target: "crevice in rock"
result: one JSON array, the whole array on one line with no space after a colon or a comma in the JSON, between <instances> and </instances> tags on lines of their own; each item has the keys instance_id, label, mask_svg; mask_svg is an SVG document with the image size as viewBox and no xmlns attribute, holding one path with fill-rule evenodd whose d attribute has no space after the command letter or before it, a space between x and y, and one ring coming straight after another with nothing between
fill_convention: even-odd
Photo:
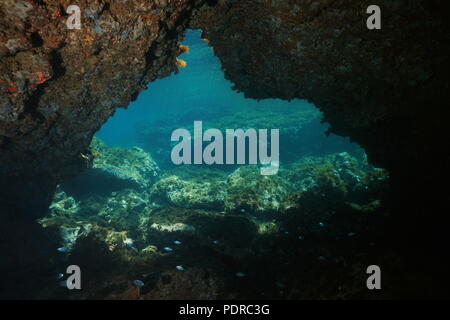
<instances>
[{"instance_id":1,"label":"crevice in rock","mask_svg":"<svg viewBox=\"0 0 450 320\"><path fill-rule=\"evenodd\" d=\"M30 114L33 118L41 122L45 122L45 116L37 110L40 100L45 93L45 89L50 85L51 81L56 81L65 74L65 70L61 56L57 50L52 50L49 55L50 59L49 60L52 67L53 74L52 78L47 81L39 86L28 99L25 104L24 113L20 116L23 118L26 114Z\"/></svg>"},{"instance_id":2,"label":"crevice in rock","mask_svg":"<svg viewBox=\"0 0 450 320\"><path fill-rule=\"evenodd\" d=\"M40 32L36 31L31 34L30 39L31 43L34 48L41 47L43 44L43 40L39 34L39 33Z\"/></svg>"}]
</instances>

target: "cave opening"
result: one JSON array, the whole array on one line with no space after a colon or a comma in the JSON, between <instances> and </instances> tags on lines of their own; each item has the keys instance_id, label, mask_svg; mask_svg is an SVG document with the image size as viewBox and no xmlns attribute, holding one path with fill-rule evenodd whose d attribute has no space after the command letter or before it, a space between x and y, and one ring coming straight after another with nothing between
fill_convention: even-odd
<instances>
[{"instance_id":1,"label":"cave opening","mask_svg":"<svg viewBox=\"0 0 450 320\"><path fill-rule=\"evenodd\" d=\"M286 101L271 99L256 101L232 90L233 84L225 78L221 65L207 39L202 39L200 30L188 30L180 50L186 51L178 57L179 72L150 84L127 109L119 109L96 134L91 145L94 166L73 179L58 186L48 216L40 220L42 225L59 233L62 239L58 251L65 261L82 262L84 269L101 273L106 282L120 281L125 273L147 283L160 276L185 284L172 273L181 272L200 281L189 297L181 297L162 280L140 291L145 298L152 299L163 290L168 298L221 298L233 296L244 298L264 298L311 297L324 278L330 281L329 267L348 273L347 263L357 264L378 250L379 232L388 218L383 208L389 177L387 171L369 166L363 149L343 137L325 134L329 126L321 122L322 114L314 105L303 100ZM176 143L170 139L173 131L182 128L192 133L195 121L202 121L204 129L279 129L279 171L273 175L261 175L263 164L174 165L170 152ZM126 291L104 289L88 293L95 298L107 293L108 297L127 296ZM321 282L309 283L302 291L305 281L317 277ZM93 254L87 247L108 249ZM323 289L331 296L338 294L325 285ZM149 275L142 266L156 266ZM64 298L65 292L57 291L53 295ZM210 283L215 287L205 289Z\"/></svg>"},{"instance_id":2,"label":"cave opening","mask_svg":"<svg viewBox=\"0 0 450 320\"><path fill-rule=\"evenodd\" d=\"M202 121L207 128L229 129L228 128L280 129L280 150L282 161L293 162L303 155L317 156L334 153L345 152L361 159L365 157L363 149L348 139L334 135L325 135L329 125L321 122L322 114L314 105L304 100L296 99L288 102L280 99L266 99L258 101L250 98L245 98L243 94L232 90L233 83L226 79L219 59L214 53L214 48L210 46L207 39L201 39L201 30L188 30L183 43L189 47L189 53L184 53L178 58L188 63L185 68L180 67L179 72L149 84L149 88L141 93L136 101L132 102L126 109L117 109L115 113L95 135L109 146L122 148L141 147L158 160L161 167L172 167L170 152L172 146L171 133L177 128L186 128L192 132L194 121ZM236 169L232 165L227 169Z\"/></svg>"},{"instance_id":3,"label":"cave opening","mask_svg":"<svg viewBox=\"0 0 450 320\"><path fill-rule=\"evenodd\" d=\"M448 146L448 79L449 25L443 0L379 2L381 29L370 28L369 2L335 1L133 0L77 1L82 24L73 30L65 3L6 0L0 8L0 66L0 252L0 299L313 299L448 298L447 202L449 165ZM67 269L82 271L82 290L69 291ZM201 139L195 133L195 121L202 121ZM382 273L382 291L371 273ZM289 102L264 98L301 99Z\"/></svg>"}]
</instances>

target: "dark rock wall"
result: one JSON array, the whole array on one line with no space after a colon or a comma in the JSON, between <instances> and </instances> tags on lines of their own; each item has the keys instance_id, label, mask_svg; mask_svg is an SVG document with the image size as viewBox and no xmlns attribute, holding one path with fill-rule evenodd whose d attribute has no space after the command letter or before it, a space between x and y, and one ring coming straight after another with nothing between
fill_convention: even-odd
<instances>
[{"instance_id":1,"label":"dark rock wall","mask_svg":"<svg viewBox=\"0 0 450 320\"><path fill-rule=\"evenodd\" d=\"M402 161L407 157L413 160L425 153L430 140L439 139L437 133L446 132L446 121L442 116L448 113L445 104L448 100L449 84L448 79L450 39L448 20L443 13L443 1L377 1L382 13L382 30L368 30L366 26L367 14L365 9L374 1L340 1L334 0L312 1L241 1L225 0L218 3L213 10L206 8L197 15L192 25L204 29L204 37L210 40L216 54L220 57L226 76L235 83L235 88L256 99L269 98L305 98L315 103L325 115L324 120L332 125L331 131L340 135L349 136L366 148L373 163L385 167L392 167L398 158Z\"/></svg>"}]
</instances>

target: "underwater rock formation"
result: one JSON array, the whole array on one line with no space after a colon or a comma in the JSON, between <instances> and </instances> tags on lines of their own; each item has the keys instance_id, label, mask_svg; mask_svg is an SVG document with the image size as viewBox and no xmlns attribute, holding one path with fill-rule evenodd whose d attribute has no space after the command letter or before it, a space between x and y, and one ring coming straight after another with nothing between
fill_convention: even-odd
<instances>
[{"instance_id":1,"label":"underwater rock formation","mask_svg":"<svg viewBox=\"0 0 450 320\"><path fill-rule=\"evenodd\" d=\"M82 221L107 225L120 231L130 230L134 238L149 245L148 239L156 240L154 234L169 232L198 232L198 225L185 217L193 215L203 216L206 222L208 215L224 216L233 215L252 217L265 217L281 213L287 214L304 206L303 200L312 197L324 198L329 203L346 203L354 210L366 211L369 204L382 198L388 183L388 173L384 170L371 167L363 160L359 160L344 152L323 157L306 157L285 167L275 176L261 176L257 166L243 166L226 175L219 169L211 169L209 174L196 175L193 168L183 167L172 172L180 176L172 174L162 178L149 188L125 189L108 193L90 193L78 198L71 196L73 186L66 184L60 185L50 208L51 213L49 217L55 221ZM131 167L141 164L140 158L128 158ZM104 153L120 150L114 148L109 150L104 146ZM317 211L317 218L322 215ZM203 168L195 169L200 172Z\"/></svg>"},{"instance_id":2,"label":"underwater rock formation","mask_svg":"<svg viewBox=\"0 0 450 320\"><path fill-rule=\"evenodd\" d=\"M282 172L293 189L302 192L308 191L317 193L324 192L334 193L341 196L345 196L349 193L357 193L366 192L370 187L372 191L382 192L385 188L389 181L389 175L386 170L370 166L365 158L359 161L346 152L334 154L323 157L305 157L291 164Z\"/></svg>"},{"instance_id":3,"label":"underwater rock formation","mask_svg":"<svg viewBox=\"0 0 450 320\"><path fill-rule=\"evenodd\" d=\"M77 261L90 276L83 291L76 294L78 298L140 299L187 298L197 299L238 298L282 298L321 297L315 292L317 283L305 286L307 279L323 276L319 272L325 268L336 268L348 275L364 268L361 263L369 253L377 250L377 230L389 219L384 202L388 176L386 171L373 168L345 152L322 157L306 157L281 169L278 176L260 176L257 166L243 166L226 175L221 169L211 169L206 173L200 168L181 167L160 178L151 188L137 189L125 189L107 194L86 195L78 200L64 191L64 185L59 186L48 216L40 220L40 224L48 231L60 233L61 240L55 247L60 253L54 267ZM323 288L322 297L362 295L360 286L354 294L353 288L340 292L335 289ZM59 298L68 297L69 292L61 290L56 284L44 294ZM145 283L138 292L133 284L135 278ZM221 195L213 204L208 193ZM337 280L340 286L353 284L345 281ZM302 279L297 282L286 279ZM202 174L193 174L197 170Z\"/></svg>"},{"instance_id":4,"label":"underwater rock formation","mask_svg":"<svg viewBox=\"0 0 450 320\"><path fill-rule=\"evenodd\" d=\"M185 181L176 176L170 176L157 182L152 188L150 194L153 199L168 203L171 205L187 208L196 208L200 209L205 208L215 209L220 211L223 206L224 198L224 191L226 184L222 182L211 182L207 181L199 183Z\"/></svg>"},{"instance_id":5,"label":"underwater rock formation","mask_svg":"<svg viewBox=\"0 0 450 320\"><path fill-rule=\"evenodd\" d=\"M296 197L302 193L319 193L337 201L346 200L348 195L366 193L370 190L371 194L379 194L387 186L389 177L386 170L371 167L365 160L358 160L345 152L324 157L305 157L295 162L285 165L277 176L261 176L258 166L244 166L236 169L228 175L208 175L204 173L201 181L192 177L184 179L174 174L163 178L154 184L149 193L150 200L160 205L166 205L183 208L203 209L245 214L272 213L281 213L296 206ZM182 174L182 169L173 172Z\"/></svg>"},{"instance_id":6,"label":"underwater rock formation","mask_svg":"<svg viewBox=\"0 0 450 320\"><path fill-rule=\"evenodd\" d=\"M125 189L144 189L148 188L156 181L160 171L158 166L149 154L137 147L131 149L111 148L107 147L100 139L94 137L91 146L91 152L94 158L92 168L86 170L76 177L70 180L64 184L64 190L77 194L88 192L99 194L108 194L114 191ZM86 186L89 186L89 190L86 190Z\"/></svg>"}]
</instances>

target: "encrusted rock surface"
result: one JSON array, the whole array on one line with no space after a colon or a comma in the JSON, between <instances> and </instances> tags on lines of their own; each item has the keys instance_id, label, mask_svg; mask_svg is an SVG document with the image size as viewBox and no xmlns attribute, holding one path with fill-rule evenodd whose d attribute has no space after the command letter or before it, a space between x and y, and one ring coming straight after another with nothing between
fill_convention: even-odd
<instances>
[{"instance_id":1,"label":"encrusted rock surface","mask_svg":"<svg viewBox=\"0 0 450 320\"><path fill-rule=\"evenodd\" d=\"M264 176L260 174L258 167L240 167L227 177L227 196L225 200L225 207L227 211L236 212L256 214L264 212L277 212L285 210L285 206L289 206L289 202L287 199L288 194L293 191L290 185L283 179L277 175L269 176Z\"/></svg>"},{"instance_id":2,"label":"encrusted rock surface","mask_svg":"<svg viewBox=\"0 0 450 320\"><path fill-rule=\"evenodd\" d=\"M213 182L206 181L200 183L185 181L176 176L170 176L159 181L152 187L151 194L152 198L176 206L187 208L207 208L219 210L223 207L224 195L225 197L224 190L227 186L222 182L213 181Z\"/></svg>"}]
</instances>

